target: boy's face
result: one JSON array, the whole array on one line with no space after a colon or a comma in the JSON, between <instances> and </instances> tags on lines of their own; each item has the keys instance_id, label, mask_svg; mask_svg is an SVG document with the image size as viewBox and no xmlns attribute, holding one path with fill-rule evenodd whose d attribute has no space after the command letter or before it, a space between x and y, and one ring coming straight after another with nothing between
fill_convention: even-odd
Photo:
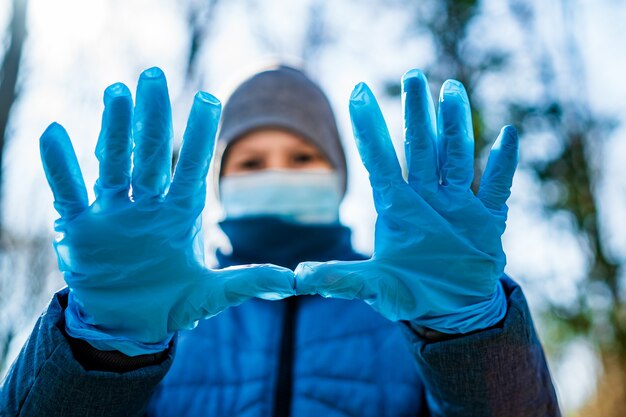
<instances>
[{"instance_id":1,"label":"boy's face","mask_svg":"<svg viewBox=\"0 0 626 417\"><path fill-rule=\"evenodd\" d=\"M252 132L237 140L231 145L223 162L221 172L222 176L249 173L265 170L333 170L332 165L323 153L313 144L289 132L275 129L265 129Z\"/></svg>"}]
</instances>

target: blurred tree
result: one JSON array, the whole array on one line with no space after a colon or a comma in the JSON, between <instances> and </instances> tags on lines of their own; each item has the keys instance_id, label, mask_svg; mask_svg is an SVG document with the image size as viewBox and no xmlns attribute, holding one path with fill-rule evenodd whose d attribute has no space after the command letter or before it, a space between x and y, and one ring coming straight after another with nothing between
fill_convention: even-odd
<instances>
[{"instance_id":1,"label":"blurred tree","mask_svg":"<svg viewBox=\"0 0 626 417\"><path fill-rule=\"evenodd\" d=\"M261 19L252 19L252 29L259 46L264 53L280 57L291 56L297 57L304 68L310 74L315 76L316 66L324 49L330 47L335 40L335 34L328 22L328 3L324 0L311 0L305 3L306 11L306 17L303 23L301 32L289 37L282 35L269 24ZM267 6L266 2L255 0L246 0L247 7L251 16L262 15L263 8ZM296 3L290 6L297 7Z\"/></svg>"},{"instance_id":2,"label":"blurred tree","mask_svg":"<svg viewBox=\"0 0 626 417\"><path fill-rule=\"evenodd\" d=\"M549 135L557 139L560 148L549 159L537 162L531 166L541 183L559 191L543 194L547 215L566 213L586 255L588 268L585 279L579 284L577 298L572 304L553 303L546 319L556 322L552 337L556 337L559 345L564 346L576 337L583 337L591 342L598 350L604 369L594 397L580 414L604 417L623 416L626 409L626 307L619 275L622 267L606 247L601 228L602 219L599 207L601 199L599 183L602 178L602 154L604 142L616 125L615 121L594 111L586 94L586 73L577 38L578 25L575 19L575 4L562 0L559 4L563 25L561 44L550 53L535 24L537 12L530 1L510 0L510 8L526 34L525 44L535 46L527 49L534 64L542 90L534 100L509 103L510 114L523 133ZM568 84L575 87L566 90L557 87ZM565 63L556 70L556 61Z\"/></svg>"},{"instance_id":3,"label":"blurred tree","mask_svg":"<svg viewBox=\"0 0 626 417\"><path fill-rule=\"evenodd\" d=\"M7 30L6 36L9 40L8 47L4 55L0 69L0 201L1 203L3 177L2 172L3 155L8 134L9 119L11 111L19 93L18 88L18 78L23 48L26 36L26 22L27 0L12 0L12 13ZM0 224L0 240L1 238L3 229Z\"/></svg>"},{"instance_id":4,"label":"blurred tree","mask_svg":"<svg viewBox=\"0 0 626 417\"><path fill-rule=\"evenodd\" d=\"M193 90L201 89L199 84L204 78L204 72L206 69L198 66L198 60L201 55L204 46L210 39L211 30L215 25L218 10L221 0L190 0L186 12L190 38L189 43L185 75L186 83Z\"/></svg>"},{"instance_id":5,"label":"blurred tree","mask_svg":"<svg viewBox=\"0 0 626 417\"><path fill-rule=\"evenodd\" d=\"M3 159L5 147L9 136L9 122L12 110L19 94L18 82L21 62L26 34L26 24L27 0L13 0L11 16L6 31L6 37L8 44L0 66L0 208L2 207L3 175ZM18 317L10 317L7 307L15 295L15 264L14 249L16 245L15 239L6 233L2 223L2 213L0 209L0 336L0 375L5 364L10 347L22 323ZM38 288L44 275L35 262L31 271L42 274L37 279L27 282L26 287L34 286ZM31 245L27 245L26 250L31 249L41 250L41 246L35 243ZM35 255L32 259L42 259Z\"/></svg>"},{"instance_id":6,"label":"blurred tree","mask_svg":"<svg viewBox=\"0 0 626 417\"><path fill-rule=\"evenodd\" d=\"M311 73L311 66L317 63L323 50L332 44L336 40L335 36L327 22L326 10L327 4L324 0L316 0L311 2L308 9L308 15L303 38L301 45L301 58L304 64Z\"/></svg>"},{"instance_id":7,"label":"blurred tree","mask_svg":"<svg viewBox=\"0 0 626 417\"><path fill-rule=\"evenodd\" d=\"M221 0L189 0L181 4L182 12L186 18L189 35L189 41L185 65L184 74L185 85L182 91L184 96L190 92L194 93L200 90L208 90L202 81L206 79L207 68L198 64L206 44L210 43L212 28L214 27ZM179 156L181 142L175 142L172 155L172 169L174 169Z\"/></svg>"}]
</instances>

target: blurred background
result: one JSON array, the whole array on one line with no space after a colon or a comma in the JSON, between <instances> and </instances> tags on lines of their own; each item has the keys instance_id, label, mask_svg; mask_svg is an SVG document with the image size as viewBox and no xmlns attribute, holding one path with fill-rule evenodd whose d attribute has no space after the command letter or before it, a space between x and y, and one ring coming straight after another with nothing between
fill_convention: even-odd
<instances>
[{"instance_id":1,"label":"blurred background","mask_svg":"<svg viewBox=\"0 0 626 417\"><path fill-rule=\"evenodd\" d=\"M49 123L57 120L69 130L88 185L96 181L97 162L93 152L99 131L104 87L121 80L133 90L141 70L159 65L167 75L173 103L175 130L180 139L195 90L208 90L223 100L243 77L276 59L303 66L326 90L335 109L350 163L349 189L341 216L354 230L355 246L363 252L372 251L374 215L367 175L360 162L351 134L347 106L350 91L357 82L366 81L378 96L401 158L403 145L399 80L403 72L415 66L426 71L435 97L446 77L464 82L472 103L476 141L476 173L479 178L486 154L503 124L515 124L521 132L521 162L513 187L505 248L508 258L507 270L525 289L557 386L561 404L567 416L624 416L626 412L626 111L626 84L621 78L626 69L626 2L618 0L456 0L343 0L339 1L307 0L90 0L0 0L0 376L5 373L53 292L64 285L52 250L54 210L39 158L38 137ZM220 215L212 200L204 214L210 223ZM214 228L208 227L208 242L217 244Z\"/></svg>"}]
</instances>

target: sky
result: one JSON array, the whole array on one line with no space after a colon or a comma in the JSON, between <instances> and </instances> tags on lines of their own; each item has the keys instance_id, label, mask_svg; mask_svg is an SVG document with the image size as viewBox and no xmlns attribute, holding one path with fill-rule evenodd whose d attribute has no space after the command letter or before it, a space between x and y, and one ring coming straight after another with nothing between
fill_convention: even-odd
<instances>
[{"instance_id":1,"label":"sky","mask_svg":"<svg viewBox=\"0 0 626 417\"><path fill-rule=\"evenodd\" d=\"M96 180L97 163L93 152L100 125L103 89L119 80L134 90L141 70L159 65L167 75L172 101L176 136L180 138L195 89L203 89L223 100L243 77L275 58L298 63L311 0L254 2L249 0L221 2L213 21L207 23L207 40L198 56L198 76L190 86L184 76L189 38L184 3L171 0L56 0L30 0L28 20L28 39L24 56L20 99L12 115L5 164L4 224L18 236L53 235L52 225L56 217L39 158L37 138L53 120L65 126L73 141L88 186ZM366 81L378 95L400 157L402 145L401 101L382 97L384 83L398 79L407 69L426 66L435 58L429 41L406 33L413 17L403 8L347 0L328 3L324 9L327 17L323 32L328 45L306 67L327 93L336 112L349 163L349 189L342 210L342 219L353 228L355 247L366 253L372 250L375 215L368 181L352 139L347 104L350 91L357 82ZM523 283L532 308L540 309L546 301L573 298L576 284L584 275L585 264L580 241L568 231L571 219L557 215L547 221L541 206L539 185L530 172L520 170L515 177L504 244L508 259L507 272ZM560 68L558 94L576 95L582 87L596 110L626 123L622 97L626 96L626 84L622 79L626 66L625 34L626 6L618 0L577 0L573 18L586 72L573 74L570 68ZM597 186L602 189L603 232L617 259L626 259L626 191L624 126L619 128L605 141L600 158L603 174ZM568 348L562 360L551 363L564 409L574 409L591 393L598 368L591 347L581 342ZM503 1L485 0L483 17L473 29L480 41L525 47L523 29L516 27ZM482 89L482 99L496 103L508 94L525 94L528 63L520 53L518 65L508 78L497 78ZM542 7L537 26L553 51L563 47L559 37L563 20L556 2L535 2ZM530 138L522 144L521 161L544 157L556 146L547 138ZM209 201L205 216L210 222L220 215L214 201ZM5 27L9 10L7 1L0 4L0 27ZM206 228L208 242L220 241L215 228ZM52 290L63 284L58 273L49 280Z\"/></svg>"}]
</instances>

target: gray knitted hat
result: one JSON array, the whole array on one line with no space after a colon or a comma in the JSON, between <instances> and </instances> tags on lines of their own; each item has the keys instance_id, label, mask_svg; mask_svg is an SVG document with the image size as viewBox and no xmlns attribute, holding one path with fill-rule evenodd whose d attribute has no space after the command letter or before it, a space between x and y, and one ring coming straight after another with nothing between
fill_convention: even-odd
<instances>
[{"instance_id":1,"label":"gray knitted hat","mask_svg":"<svg viewBox=\"0 0 626 417\"><path fill-rule=\"evenodd\" d=\"M258 73L245 81L234 91L223 107L221 126L218 138L218 144L222 151L221 161L228 152L228 148L232 143L246 134L262 128L274 128L287 130L311 142L321 150L341 177L344 194L346 187L346 159L339 135L335 118L329 102L322 89L299 70L282 64Z\"/></svg>"}]
</instances>

